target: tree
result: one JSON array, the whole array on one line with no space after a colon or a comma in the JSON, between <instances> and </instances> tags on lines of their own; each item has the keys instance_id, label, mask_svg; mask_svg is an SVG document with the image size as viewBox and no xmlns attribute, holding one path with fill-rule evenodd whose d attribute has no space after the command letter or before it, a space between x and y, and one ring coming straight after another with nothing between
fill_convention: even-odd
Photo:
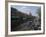
<instances>
[{"instance_id":1,"label":"tree","mask_svg":"<svg viewBox=\"0 0 46 37\"><path fill-rule=\"evenodd\" d=\"M37 13L39 17L39 20L38 18L39 25L37 25L38 29L41 30L41 8L38 8ZM40 28L39 29L39 27L40 27Z\"/></svg>"},{"instance_id":2,"label":"tree","mask_svg":"<svg viewBox=\"0 0 46 37\"><path fill-rule=\"evenodd\" d=\"M39 8L37 9L37 13L39 17L40 19L41 17L41 8Z\"/></svg>"}]
</instances>

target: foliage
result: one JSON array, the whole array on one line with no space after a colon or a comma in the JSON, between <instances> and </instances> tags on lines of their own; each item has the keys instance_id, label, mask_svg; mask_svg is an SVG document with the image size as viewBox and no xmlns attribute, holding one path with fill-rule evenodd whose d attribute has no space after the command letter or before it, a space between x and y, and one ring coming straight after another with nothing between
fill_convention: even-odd
<instances>
[{"instance_id":1,"label":"foliage","mask_svg":"<svg viewBox=\"0 0 46 37\"><path fill-rule=\"evenodd\" d=\"M37 11L38 16L41 17L41 8L38 8Z\"/></svg>"}]
</instances>

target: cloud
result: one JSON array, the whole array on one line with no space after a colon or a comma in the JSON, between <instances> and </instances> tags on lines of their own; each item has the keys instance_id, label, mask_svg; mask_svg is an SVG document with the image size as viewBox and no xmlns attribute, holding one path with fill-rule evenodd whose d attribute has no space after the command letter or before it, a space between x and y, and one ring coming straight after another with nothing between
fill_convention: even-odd
<instances>
[{"instance_id":1,"label":"cloud","mask_svg":"<svg viewBox=\"0 0 46 37\"><path fill-rule=\"evenodd\" d=\"M28 7L23 7L19 9L24 9Z\"/></svg>"}]
</instances>

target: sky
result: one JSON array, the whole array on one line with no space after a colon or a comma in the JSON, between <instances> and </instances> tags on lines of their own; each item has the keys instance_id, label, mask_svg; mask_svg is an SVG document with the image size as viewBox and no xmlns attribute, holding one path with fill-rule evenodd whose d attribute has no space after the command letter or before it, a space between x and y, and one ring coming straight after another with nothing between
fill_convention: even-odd
<instances>
[{"instance_id":1,"label":"sky","mask_svg":"<svg viewBox=\"0 0 46 37\"><path fill-rule=\"evenodd\" d=\"M37 9L41 8L39 7L41 6L28 6L16 5L12 5L11 7L15 8L23 13L28 14L29 16L30 12L33 16L38 16L37 13Z\"/></svg>"}]
</instances>

